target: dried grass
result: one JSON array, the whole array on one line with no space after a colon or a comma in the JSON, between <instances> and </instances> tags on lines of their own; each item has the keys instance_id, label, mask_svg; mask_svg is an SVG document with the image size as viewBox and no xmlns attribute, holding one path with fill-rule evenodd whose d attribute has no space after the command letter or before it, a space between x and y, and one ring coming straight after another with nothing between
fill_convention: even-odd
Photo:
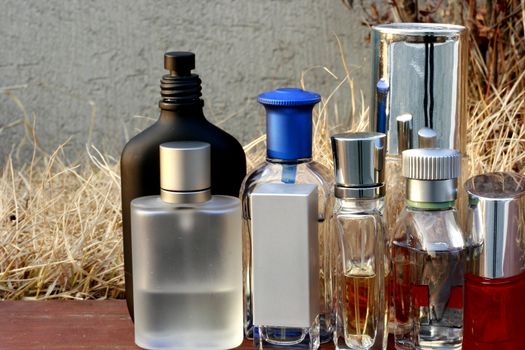
<instances>
[{"instance_id":1,"label":"dried grass","mask_svg":"<svg viewBox=\"0 0 525 350\"><path fill-rule=\"evenodd\" d=\"M63 144L52 154L48 155L35 147L31 162L18 168L13 165L12 157L8 158L0 178L0 298L5 299L40 299L63 298L77 299L96 298L114 298L123 296L123 283L120 201L120 181L117 162L113 159L106 159L94 148L87 153L86 159L74 164L63 162Z\"/></svg>"},{"instance_id":2,"label":"dried grass","mask_svg":"<svg viewBox=\"0 0 525 350\"><path fill-rule=\"evenodd\" d=\"M24 120L0 127L0 131L23 123L26 128L26 139L34 144L34 154L29 164L14 166L13 157L8 158L0 176L0 299L103 298L123 297L124 288L120 204L120 185L118 160L101 154L96 148L89 148L76 162L65 162L62 145L50 155L40 149L27 114ZM488 33L478 29L473 29L473 45L470 54L468 150L474 174L498 170L512 170L523 173L525 152L524 100L525 86L523 22L525 7L519 5L521 10L506 23L484 26L497 33L497 39L489 49L480 50L479 33ZM331 166L331 153L328 136L334 132L349 130L366 130L369 111L362 94L355 86L340 43L339 44L344 76L338 77L325 67L314 67L302 73L301 85L306 89L304 77L313 69L324 71L333 78L334 85L333 92L324 98L314 111L314 158L325 165ZM265 158L265 136L261 136L245 146L249 169L254 167ZM494 54L491 47L499 47L498 73L494 75ZM350 106L348 115L339 115L342 105ZM15 97L8 88L5 92ZM509 13L517 12L514 7Z\"/></svg>"}]
</instances>

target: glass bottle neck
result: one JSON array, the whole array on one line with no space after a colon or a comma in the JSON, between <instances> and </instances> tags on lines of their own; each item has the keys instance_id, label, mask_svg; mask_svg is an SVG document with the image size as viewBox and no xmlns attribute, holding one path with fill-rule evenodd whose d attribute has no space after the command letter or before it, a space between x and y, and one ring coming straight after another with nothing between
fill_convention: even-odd
<instances>
[{"instance_id":1,"label":"glass bottle neck","mask_svg":"<svg viewBox=\"0 0 525 350\"><path fill-rule=\"evenodd\" d=\"M272 158L268 156L267 155L266 161L270 163L277 164L287 164L291 165L296 164L308 163L312 161L312 158L291 159L284 159Z\"/></svg>"},{"instance_id":2,"label":"glass bottle neck","mask_svg":"<svg viewBox=\"0 0 525 350\"><path fill-rule=\"evenodd\" d=\"M406 207L414 210L427 211L442 211L453 210L455 206L456 202L455 200L446 202L417 202L409 200L407 200L406 203Z\"/></svg>"},{"instance_id":3,"label":"glass bottle neck","mask_svg":"<svg viewBox=\"0 0 525 350\"><path fill-rule=\"evenodd\" d=\"M342 208L346 210L374 210L376 209L382 211L384 206L384 197L379 197L375 198L336 198L336 203Z\"/></svg>"}]
</instances>

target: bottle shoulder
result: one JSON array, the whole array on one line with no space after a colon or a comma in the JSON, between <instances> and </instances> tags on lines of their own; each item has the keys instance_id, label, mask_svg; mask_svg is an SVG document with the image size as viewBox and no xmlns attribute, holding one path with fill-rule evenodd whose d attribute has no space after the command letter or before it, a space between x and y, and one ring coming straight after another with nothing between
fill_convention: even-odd
<instances>
[{"instance_id":1,"label":"bottle shoulder","mask_svg":"<svg viewBox=\"0 0 525 350\"><path fill-rule=\"evenodd\" d=\"M214 195L210 200L201 203L185 204L165 203L157 194L152 196L146 196L133 199L131 205L132 210L144 212L166 212L168 213L173 212L182 213L186 211L214 212L218 211L223 212L240 210L241 204L240 200L236 197L221 195Z\"/></svg>"},{"instance_id":2,"label":"bottle shoulder","mask_svg":"<svg viewBox=\"0 0 525 350\"><path fill-rule=\"evenodd\" d=\"M384 216L384 197L379 198L372 199L364 198L356 198L348 199L336 198L334 206L334 213L344 215L375 215Z\"/></svg>"},{"instance_id":3,"label":"bottle shoulder","mask_svg":"<svg viewBox=\"0 0 525 350\"><path fill-rule=\"evenodd\" d=\"M457 214L455 209L430 211L426 210L418 210L409 208L405 208L400 215L396 223L393 236L395 244L425 251L451 251L465 249L465 244L464 235L457 220Z\"/></svg>"},{"instance_id":4,"label":"bottle shoulder","mask_svg":"<svg viewBox=\"0 0 525 350\"><path fill-rule=\"evenodd\" d=\"M244 175L246 164L246 160L244 150L238 141L232 136L220 129L207 122L191 127L181 127L180 125L171 127L157 121L157 122L136 135L127 142L121 154L121 167L123 170L138 169L134 171L139 171L147 164L148 166L158 161L159 145L165 142L174 141L187 141L196 140L206 142L210 144L212 148L212 161L236 165L235 169L230 166L226 166L222 169L218 168L219 172L230 173L232 170L243 169L242 175ZM210 124L213 128L207 127L206 124ZM143 171L150 171L149 167Z\"/></svg>"},{"instance_id":5,"label":"bottle shoulder","mask_svg":"<svg viewBox=\"0 0 525 350\"><path fill-rule=\"evenodd\" d=\"M136 154L149 153L153 147L158 147L161 143L171 141L191 141L196 140L210 143L212 147L219 155L223 154L227 157L238 157L244 159L245 155L243 147L236 138L219 127L213 124L204 118L197 118L185 117L183 118L159 119L153 124L131 138L124 147L122 154L122 161L129 157L136 158Z\"/></svg>"},{"instance_id":6,"label":"bottle shoulder","mask_svg":"<svg viewBox=\"0 0 525 350\"><path fill-rule=\"evenodd\" d=\"M268 183L285 183L308 184L316 184L320 192L324 194L329 195L331 191L332 181L330 173L328 169L322 165L314 161L296 164L290 164L276 163L265 161L249 173L246 177L241 188L241 195L247 195L253 191L257 185Z\"/></svg>"},{"instance_id":7,"label":"bottle shoulder","mask_svg":"<svg viewBox=\"0 0 525 350\"><path fill-rule=\"evenodd\" d=\"M158 120L156 122L132 137L125 145L121 154L121 162L125 162L134 158L139 154L149 152L151 148L158 144L158 142L156 138L158 126Z\"/></svg>"}]
</instances>

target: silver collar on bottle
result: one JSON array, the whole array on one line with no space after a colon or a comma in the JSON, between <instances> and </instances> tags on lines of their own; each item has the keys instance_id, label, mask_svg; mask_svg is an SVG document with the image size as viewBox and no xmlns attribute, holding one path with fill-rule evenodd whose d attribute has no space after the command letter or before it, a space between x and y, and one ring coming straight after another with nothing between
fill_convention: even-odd
<instances>
[{"instance_id":1,"label":"silver collar on bottle","mask_svg":"<svg viewBox=\"0 0 525 350\"><path fill-rule=\"evenodd\" d=\"M348 133L338 134L331 137L331 141L334 159L335 179L335 197L340 198L366 198L371 199L383 197L385 192L384 179L385 134L373 132L357 132L353 133Z\"/></svg>"}]
</instances>

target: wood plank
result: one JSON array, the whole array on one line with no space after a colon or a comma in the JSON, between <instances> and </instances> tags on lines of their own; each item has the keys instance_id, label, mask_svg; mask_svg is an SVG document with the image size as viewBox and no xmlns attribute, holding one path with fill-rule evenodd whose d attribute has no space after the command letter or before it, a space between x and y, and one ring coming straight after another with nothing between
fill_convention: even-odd
<instances>
[{"instance_id":1,"label":"wood plank","mask_svg":"<svg viewBox=\"0 0 525 350\"><path fill-rule=\"evenodd\" d=\"M0 350L29 350L36 349L59 350L65 349L69 350L86 349L92 350L105 349L125 349L134 350L141 349L134 345L133 334L133 325L127 311L124 300L105 300L103 301L0 301ZM235 350L249 350L254 349L251 341L245 340L243 344ZM327 350L335 348L331 344L321 346L321 350Z\"/></svg>"}]
</instances>

